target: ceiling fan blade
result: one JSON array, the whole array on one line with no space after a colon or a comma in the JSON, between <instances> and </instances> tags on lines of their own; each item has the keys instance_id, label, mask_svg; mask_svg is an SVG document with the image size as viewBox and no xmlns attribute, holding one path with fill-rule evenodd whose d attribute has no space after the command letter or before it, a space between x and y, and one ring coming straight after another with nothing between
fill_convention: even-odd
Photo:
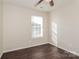
<instances>
[{"instance_id":1,"label":"ceiling fan blade","mask_svg":"<svg viewBox=\"0 0 79 59\"><path fill-rule=\"evenodd\" d=\"M52 0L48 3L50 3L50 6L54 6L54 4L53 0Z\"/></svg>"},{"instance_id":2,"label":"ceiling fan blade","mask_svg":"<svg viewBox=\"0 0 79 59\"><path fill-rule=\"evenodd\" d=\"M39 5L43 0L40 0L35 6Z\"/></svg>"}]
</instances>

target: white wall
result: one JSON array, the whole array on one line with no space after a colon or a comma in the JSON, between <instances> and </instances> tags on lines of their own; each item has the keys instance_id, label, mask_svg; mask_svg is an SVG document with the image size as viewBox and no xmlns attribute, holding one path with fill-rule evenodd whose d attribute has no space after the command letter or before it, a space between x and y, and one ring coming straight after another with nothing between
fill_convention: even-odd
<instances>
[{"instance_id":1,"label":"white wall","mask_svg":"<svg viewBox=\"0 0 79 59\"><path fill-rule=\"evenodd\" d=\"M0 58L2 54L2 0L0 0Z\"/></svg>"},{"instance_id":2,"label":"white wall","mask_svg":"<svg viewBox=\"0 0 79 59\"><path fill-rule=\"evenodd\" d=\"M74 0L74 1L66 5L64 5L60 8L53 10L50 14L50 18L48 13L41 12L26 8L16 5L8 4L4 4L4 8L3 12L4 10L3 16L4 14L3 19L3 42L4 52L10 51L18 49L25 48L38 45L43 44L48 42L48 41L54 45L55 45L64 49L69 50L67 51L72 51L78 54L79 54L79 46L78 48L79 42L79 22L78 24L79 20L78 21L79 17L79 3L78 3L79 1L78 0ZM42 38L32 39L31 34L32 36L31 32L32 34L31 29L31 16L40 16L44 17L44 37ZM56 26L53 25L55 24L57 25L57 30L53 28L56 28ZM58 31L57 32L57 33L53 31L54 30ZM51 18L50 19L50 20L47 19ZM47 30L49 29L49 31ZM49 28L48 27L49 25Z\"/></svg>"},{"instance_id":3,"label":"white wall","mask_svg":"<svg viewBox=\"0 0 79 59\"><path fill-rule=\"evenodd\" d=\"M69 51L72 51L79 55L79 0L75 0L69 4L71 4L66 6L65 4L64 7L58 9L56 9L50 13L50 23L51 23L50 25L51 25L50 27L50 32L52 32L52 33L50 33L52 39L48 41L53 44L56 45L55 43L56 39L54 38L54 35L57 37L57 45L58 45L58 47L60 47ZM57 24L57 34L54 34L53 31L51 31L51 30L53 27L52 27L53 25L51 25L52 23L56 23ZM52 36L51 34L53 34ZM52 37L53 37L53 38Z\"/></svg>"},{"instance_id":4,"label":"white wall","mask_svg":"<svg viewBox=\"0 0 79 59\"><path fill-rule=\"evenodd\" d=\"M48 32L47 27L47 20L48 16L47 13L45 13L37 11L22 7L17 5L9 4L5 3L7 4L4 4L4 8L3 13L4 11L3 15L4 13L3 20L3 40L4 52L12 51L13 50L25 48L34 46L44 44L48 42L47 40L47 36L49 35L45 34ZM32 34L31 30L32 32L31 25L31 16L42 16L44 19L44 37L35 39L32 39Z\"/></svg>"}]
</instances>

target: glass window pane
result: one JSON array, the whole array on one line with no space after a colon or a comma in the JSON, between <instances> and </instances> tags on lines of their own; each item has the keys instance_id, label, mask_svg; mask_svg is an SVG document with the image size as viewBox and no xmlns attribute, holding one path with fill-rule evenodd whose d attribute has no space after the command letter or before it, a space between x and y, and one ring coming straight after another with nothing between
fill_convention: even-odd
<instances>
[{"instance_id":1,"label":"glass window pane","mask_svg":"<svg viewBox=\"0 0 79 59\"><path fill-rule=\"evenodd\" d=\"M31 19L32 23L32 36L33 38L42 37L43 35L43 18L41 17L36 16L32 16L32 21Z\"/></svg>"}]
</instances>

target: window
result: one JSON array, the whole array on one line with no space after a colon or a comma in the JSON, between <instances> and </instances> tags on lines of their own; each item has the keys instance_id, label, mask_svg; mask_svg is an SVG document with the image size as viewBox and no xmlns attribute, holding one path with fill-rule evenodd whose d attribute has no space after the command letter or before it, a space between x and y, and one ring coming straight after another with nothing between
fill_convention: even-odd
<instances>
[{"instance_id":1,"label":"window","mask_svg":"<svg viewBox=\"0 0 79 59\"><path fill-rule=\"evenodd\" d=\"M32 36L33 38L42 37L43 35L43 18L41 17L36 16L32 16L32 20L31 18L32 24Z\"/></svg>"}]
</instances>

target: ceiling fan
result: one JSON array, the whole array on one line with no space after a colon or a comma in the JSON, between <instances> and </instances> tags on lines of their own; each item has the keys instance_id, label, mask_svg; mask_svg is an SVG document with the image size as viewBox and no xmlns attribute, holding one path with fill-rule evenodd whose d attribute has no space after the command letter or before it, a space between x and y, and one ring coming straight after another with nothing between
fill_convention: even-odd
<instances>
[{"instance_id":1,"label":"ceiling fan","mask_svg":"<svg viewBox=\"0 0 79 59\"><path fill-rule=\"evenodd\" d=\"M36 6L43 2L44 1L45 1L51 5L49 6L54 6L54 4L53 0L41 0L39 1L38 1L36 5L34 6Z\"/></svg>"}]
</instances>

